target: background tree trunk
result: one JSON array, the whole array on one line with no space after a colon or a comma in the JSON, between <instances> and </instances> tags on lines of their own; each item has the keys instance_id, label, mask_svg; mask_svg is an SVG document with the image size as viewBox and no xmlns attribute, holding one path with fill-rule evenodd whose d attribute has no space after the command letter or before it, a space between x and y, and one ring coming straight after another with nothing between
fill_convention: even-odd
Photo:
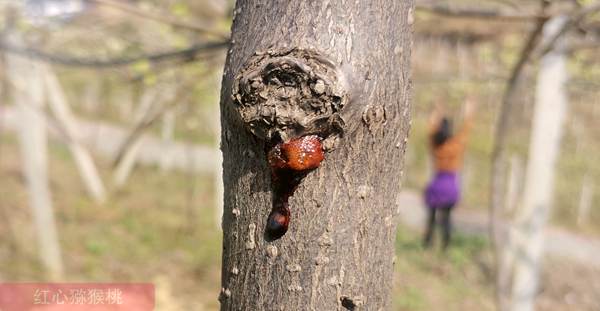
<instances>
[{"instance_id":1,"label":"background tree trunk","mask_svg":"<svg viewBox=\"0 0 600 311\"><path fill-rule=\"evenodd\" d=\"M344 0L275 2L264 0L247 1L239 0L236 5L232 30L232 41L224 73L221 97L222 144L225 194L223 224L224 229L221 301L221 310L389 310L393 273L393 261L398 209L397 203L410 118L410 77L409 72L413 15L413 1L381 0L348 2ZM247 63L254 53L271 56L267 51L282 52L291 48L316 50L334 66L341 85L345 88L348 101L340 113L345 123L342 136L333 141L334 150L326 153L322 165L306 176L290 199L291 221L289 230L282 238L269 242L264 236L266 221L272 207L271 172L265 156L266 142L248 132L232 99L232 92L236 75L248 68ZM296 58L300 63L307 59Z\"/></svg>"},{"instance_id":2,"label":"background tree trunk","mask_svg":"<svg viewBox=\"0 0 600 311\"><path fill-rule=\"evenodd\" d=\"M589 173L584 175L582 182L582 185L580 193L579 200L577 216L577 223L580 227L588 222L589 214L591 209L593 196L593 183L591 180Z\"/></svg>"},{"instance_id":3,"label":"background tree trunk","mask_svg":"<svg viewBox=\"0 0 600 311\"><path fill-rule=\"evenodd\" d=\"M513 154L510 158L510 167L508 175L508 182L505 200L504 210L506 214L509 214L514 211L514 210L517 205L518 198L520 197L522 185L523 175L523 166L522 161L519 155Z\"/></svg>"},{"instance_id":4,"label":"background tree trunk","mask_svg":"<svg viewBox=\"0 0 600 311\"><path fill-rule=\"evenodd\" d=\"M550 213L554 180L555 164L558 157L567 102L565 84L567 80L566 61L563 38L555 44L555 49L548 53L541 59L536 88L536 98L530 143L529 156L527 166L522 205L515 215L511 243L515 243L514 270L512 289L512 311L530 311L534 309L538 288L538 274L542 263L541 256L543 252L544 236L544 229ZM549 21L544 27L543 38L547 40L553 38L567 20L566 16L558 16Z\"/></svg>"},{"instance_id":5,"label":"background tree trunk","mask_svg":"<svg viewBox=\"0 0 600 311\"><path fill-rule=\"evenodd\" d=\"M540 16L536 19L536 23L520 52L520 57L512 69L504 93L495 127L491 158L490 206L489 211L489 232L494 258L495 269L494 273L496 286L495 291L497 308L501 311L510 310L512 266L513 254L508 252L512 249L510 229L510 215L506 215L506 204L505 197L507 190L505 175L507 168L507 143L509 132L509 123L514 104L517 100L518 90L524 78L527 65L531 56L535 51L547 20L545 16L550 2L541 0L540 7Z\"/></svg>"},{"instance_id":6,"label":"background tree trunk","mask_svg":"<svg viewBox=\"0 0 600 311\"><path fill-rule=\"evenodd\" d=\"M63 265L60 244L56 227L47 170L47 132L45 119L43 115L44 105L44 88L43 73L39 64L34 62L27 58L16 56L7 56L7 69L8 75L15 87L14 100L19 116L19 139L23 168L23 172L27 187L31 211L35 226L38 241L40 261L44 267L50 280L60 280L63 276Z\"/></svg>"}]
</instances>

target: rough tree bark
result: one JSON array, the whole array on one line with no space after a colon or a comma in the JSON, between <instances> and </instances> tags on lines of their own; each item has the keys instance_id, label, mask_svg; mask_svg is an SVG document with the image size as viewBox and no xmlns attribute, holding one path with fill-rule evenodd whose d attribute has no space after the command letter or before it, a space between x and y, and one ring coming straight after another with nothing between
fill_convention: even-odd
<instances>
[{"instance_id":1,"label":"rough tree bark","mask_svg":"<svg viewBox=\"0 0 600 311\"><path fill-rule=\"evenodd\" d=\"M225 194L223 220L224 234L222 269L221 310L389 310L393 273L394 244L398 211L397 199L410 120L410 77L409 73L414 1L383 0L361 1L296 1L238 0L235 10L231 44L224 72L221 97L222 143ZM289 200L291 219L288 232L280 238L270 238L265 231L268 217L277 200L277 185L267 161L266 150L275 143L308 134L315 134L323 139L325 159L319 167L307 173Z\"/></svg>"}]
</instances>

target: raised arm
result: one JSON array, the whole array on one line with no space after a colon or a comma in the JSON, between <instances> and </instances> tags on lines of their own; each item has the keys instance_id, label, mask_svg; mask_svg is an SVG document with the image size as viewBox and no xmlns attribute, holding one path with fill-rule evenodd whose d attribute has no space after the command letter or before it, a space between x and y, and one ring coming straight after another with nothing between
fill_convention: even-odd
<instances>
[{"instance_id":1,"label":"raised arm","mask_svg":"<svg viewBox=\"0 0 600 311\"><path fill-rule=\"evenodd\" d=\"M442 109L440 105L436 105L434 109L429 118L428 125L428 136L430 137L437 131L441 121L442 117Z\"/></svg>"},{"instance_id":2,"label":"raised arm","mask_svg":"<svg viewBox=\"0 0 600 311\"><path fill-rule=\"evenodd\" d=\"M467 98L465 102L464 115L463 119L463 123L460 130L456 135L456 139L460 141L461 143L465 144L468 137L469 133L472 128L473 124L473 120L475 113L476 104L475 100L471 98Z\"/></svg>"}]
</instances>

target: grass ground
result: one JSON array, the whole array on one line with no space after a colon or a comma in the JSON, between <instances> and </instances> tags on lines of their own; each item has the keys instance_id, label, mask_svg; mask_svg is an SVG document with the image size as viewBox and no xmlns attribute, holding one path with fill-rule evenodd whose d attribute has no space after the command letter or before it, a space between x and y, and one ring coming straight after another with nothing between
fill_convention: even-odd
<instances>
[{"instance_id":1,"label":"grass ground","mask_svg":"<svg viewBox=\"0 0 600 311\"><path fill-rule=\"evenodd\" d=\"M191 176L179 173L161 173L157 168L147 167L137 169L124 189L112 192L111 200L104 205L95 205L87 199L67 150L60 145L50 144L50 182L65 264L67 281L125 281L152 282L156 285L158 310L217 310L220 275L221 234L215 222L212 182L207 176ZM446 254L435 250L424 251L420 245L420 234L400 227L396 245L395 286L393 297L394 310L494 310L489 270L489 256L484 239L457 235L453 246ZM36 255L35 235L31 226L26 194L20 170L17 144L12 136L0 135L0 279L7 281L44 281L44 275ZM598 299L578 282L582 277L588 277L585 287L599 279L600 272L590 273L584 268L560 262L564 274L545 274L546 284L541 301L546 304L542 310L562 310L566 297L575 301L588 301L590 306ZM100 161L103 176L108 181L108 163ZM586 305L576 305L578 310L594 310Z\"/></svg>"},{"instance_id":2,"label":"grass ground","mask_svg":"<svg viewBox=\"0 0 600 311\"><path fill-rule=\"evenodd\" d=\"M489 273L486 273L486 267L489 254L485 251L486 243L484 239L477 237L470 237L462 235L456 235L453 240L453 245L446 253L435 249L423 250L420 241L420 236L414 232L400 227L397 237L396 246L397 259L395 267L396 283L393 299L394 310L493 310L493 302L490 295L491 291Z\"/></svg>"},{"instance_id":3,"label":"grass ground","mask_svg":"<svg viewBox=\"0 0 600 311\"><path fill-rule=\"evenodd\" d=\"M162 310L172 310L175 302L187 301L180 306L186 310L215 309L217 305L216 294L219 290L221 235L215 223L212 181L208 178L196 177L175 173L162 174L155 168L141 168L135 171L126 187L118 191L113 191L110 201L102 205L96 205L87 199L67 150L60 146L51 145L50 162L50 183L68 281L134 281L155 282L157 286L157 297L166 301L169 307ZM5 280L18 281L45 280L36 254L35 234L31 225L26 194L20 172L16 144L11 137L2 136L0 155L0 209L4 217L0 222L0 277ZM109 163L100 163L106 173Z\"/></svg>"}]
</instances>

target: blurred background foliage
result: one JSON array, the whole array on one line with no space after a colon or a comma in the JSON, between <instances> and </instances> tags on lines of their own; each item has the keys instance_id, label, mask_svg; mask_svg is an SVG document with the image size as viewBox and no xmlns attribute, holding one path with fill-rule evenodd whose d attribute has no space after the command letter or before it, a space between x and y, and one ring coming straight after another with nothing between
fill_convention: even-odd
<instances>
[{"instance_id":1,"label":"blurred background foliage","mask_svg":"<svg viewBox=\"0 0 600 311\"><path fill-rule=\"evenodd\" d=\"M220 81L226 50L225 46L154 62L145 56L186 49L198 44L226 42L232 18L233 1L205 0L192 1L33 0L0 2L0 29L2 42L6 45L10 33L19 33L23 47L72 60L94 60L99 62L141 58L124 65L89 65L65 62L52 62L73 112L81 120L106 123L126 129L135 128L134 116L146 91L154 90L155 109L173 112L175 121L171 140L216 150L220 134L218 110ZM156 283L158 310L217 310L220 278L221 235L217 218L219 202L214 174L191 170L162 169L158 163L138 165L122 188L108 184L109 198L105 203L96 203L87 196L67 147L59 139L51 138L49 146L49 181L68 281L148 281ZM403 189L420 192L432 173L426 135L426 120L436 104L444 105L459 126L463 103L467 97L475 98L479 105L466 156L463 174L464 199L459 208L464 211L485 212L488 206L490 175L490 158L494 126L506 82L531 25L527 22L510 22L473 18L445 17L420 9L416 15L412 73L413 81L412 127L406 157ZM595 49L574 52L569 59L569 109L557 172L552 225L590 237L600 238L600 184L600 163L596 159L600 151L599 56ZM401 226L397 243L395 309L402 310L494 310L487 241L484 237L459 235L448 255L421 250L419 233ZM37 256L36 240L24 184L16 135L4 119L12 106L11 85L6 81L5 60L10 48L3 44L0 72L3 81L0 96L0 281L37 281L46 279ZM545 272L546 284L539 304L546 310L567 310L567 295L576 291L581 311L600 299L589 292L578 293L576 282L593 275L568 262L552 261L546 266L566 272L561 280ZM510 120L510 154L526 161L535 82L535 66L530 66ZM533 11L534 1L451 1L455 5ZM592 181L592 209L586 223L578 223L577 218L582 184L586 178ZM93 154L103 180L109 180L114 168L114 157ZM144 135L161 136L165 128L161 114L144 128ZM97 137L101 144L111 144L111 137ZM591 16L590 22L600 23L600 16ZM164 100L161 96L165 91L175 93Z\"/></svg>"}]
</instances>

